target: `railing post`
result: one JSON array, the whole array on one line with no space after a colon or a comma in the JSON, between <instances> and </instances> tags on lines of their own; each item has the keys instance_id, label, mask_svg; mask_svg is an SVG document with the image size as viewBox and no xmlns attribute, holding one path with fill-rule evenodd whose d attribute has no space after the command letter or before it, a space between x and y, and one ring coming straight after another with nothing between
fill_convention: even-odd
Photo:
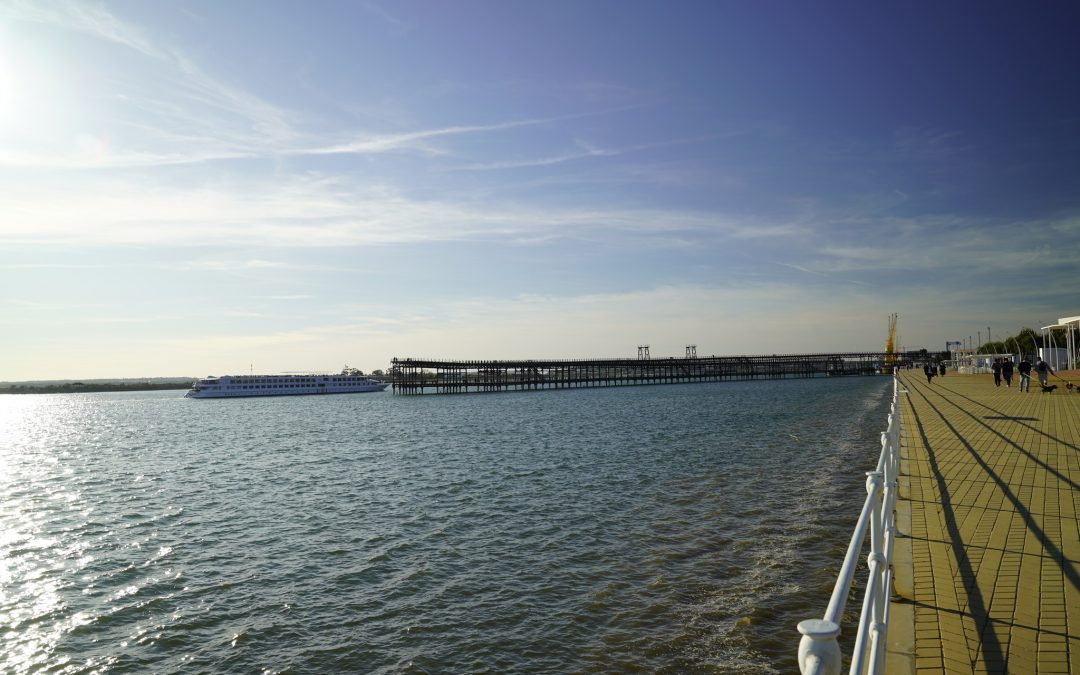
<instances>
[{"instance_id":1,"label":"railing post","mask_svg":"<svg viewBox=\"0 0 1080 675\"><path fill-rule=\"evenodd\" d=\"M880 471L866 472L866 488L868 495L873 495L873 504L870 524L871 548L871 554L878 553L883 553L884 544L882 523L882 502L881 495L883 491L884 473Z\"/></svg>"},{"instance_id":2,"label":"railing post","mask_svg":"<svg viewBox=\"0 0 1080 675\"><path fill-rule=\"evenodd\" d=\"M866 472L866 490L871 503L870 528L870 552L867 557L869 572L859 628L856 637L852 658L851 673L862 673L865 667L868 648L873 642L870 624L874 622L881 582L881 569L885 559L883 552L882 511L882 495L883 473L879 471Z\"/></svg>"},{"instance_id":3,"label":"railing post","mask_svg":"<svg viewBox=\"0 0 1080 675\"><path fill-rule=\"evenodd\" d=\"M892 519L890 499L893 489L888 470L882 483L878 483L882 495L876 502L876 517L878 521L878 538L874 539L872 527L871 554L871 568L877 577L877 583L870 628L871 646L870 673L879 673L884 661L884 637L887 632L887 621L886 616L890 591L889 585L892 527L891 523Z\"/></svg>"},{"instance_id":4,"label":"railing post","mask_svg":"<svg viewBox=\"0 0 1080 675\"><path fill-rule=\"evenodd\" d=\"M801 675L840 675L842 660L837 638L841 628L834 622L823 619L809 619L801 621L797 628L802 635L798 652L798 661Z\"/></svg>"},{"instance_id":5,"label":"railing post","mask_svg":"<svg viewBox=\"0 0 1080 675\"><path fill-rule=\"evenodd\" d=\"M870 552L866 559L869 573L851 658L851 674L874 675L882 673L884 667L892 576L891 563L896 532L894 511L900 466L901 422L899 395L907 392L900 387L899 377L894 377L892 402L885 431L881 435L881 453L874 471L866 472L866 486L867 494L824 618L801 621L797 626L801 634L798 657L800 670L803 675L838 675L842 662L837 638L844 605L854 577L858 557L869 528Z\"/></svg>"},{"instance_id":6,"label":"railing post","mask_svg":"<svg viewBox=\"0 0 1080 675\"><path fill-rule=\"evenodd\" d=\"M868 472L866 488L868 493L872 495L873 503L870 537L871 548L868 560L871 571L879 576L883 576L886 563L885 555L886 541L884 503L885 474L878 472ZM875 598L873 617L875 621L881 619L882 606L880 599L885 592L879 586L878 591L880 595Z\"/></svg>"}]
</instances>

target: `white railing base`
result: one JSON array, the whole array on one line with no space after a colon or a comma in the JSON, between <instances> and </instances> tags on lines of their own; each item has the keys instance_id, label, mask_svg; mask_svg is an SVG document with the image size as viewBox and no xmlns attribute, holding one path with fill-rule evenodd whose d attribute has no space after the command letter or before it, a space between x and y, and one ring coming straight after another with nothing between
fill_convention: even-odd
<instances>
[{"instance_id":1,"label":"white railing base","mask_svg":"<svg viewBox=\"0 0 1080 675\"><path fill-rule=\"evenodd\" d=\"M850 675L880 672L883 666L886 641L888 607L891 591L893 546L896 534L895 517L895 502L901 443L899 395L908 391L900 388L899 378L894 375L892 401L886 429L881 435L882 448L875 471L867 472L867 496L857 522L824 618L804 620L797 625L802 636L798 652L800 672L804 675L840 675L842 658L837 639L841 630L840 623L848 593L853 583L859 556L869 529L870 533L870 554L866 557L869 574L851 662Z\"/></svg>"},{"instance_id":2,"label":"white railing base","mask_svg":"<svg viewBox=\"0 0 1080 675\"><path fill-rule=\"evenodd\" d=\"M825 619L808 619L800 622L797 628L803 636L800 642L798 657L801 672L805 675L839 675L841 671L842 659L841 653L836 639L840 632L840 626L833 622Z\"/></svg>"}]
</instances>

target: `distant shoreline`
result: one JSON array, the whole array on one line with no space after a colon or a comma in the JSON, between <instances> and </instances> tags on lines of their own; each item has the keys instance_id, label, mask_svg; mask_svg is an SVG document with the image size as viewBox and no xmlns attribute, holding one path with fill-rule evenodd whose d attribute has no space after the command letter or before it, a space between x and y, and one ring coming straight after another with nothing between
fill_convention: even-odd
<instances>
[{"instance_id":1,"label":"distant shoreline","mask_svg":"<svg viewBox=\"0 0 1080 675\"><path fill-rule=\"evenodd\" d=\"M53 394L76 393L120 392L190 389L192 379L181 380L153 382L144 381L122 382L85 382L27 383L6 383L0 384L0 394Z\"/></svg>"}]
</instances>

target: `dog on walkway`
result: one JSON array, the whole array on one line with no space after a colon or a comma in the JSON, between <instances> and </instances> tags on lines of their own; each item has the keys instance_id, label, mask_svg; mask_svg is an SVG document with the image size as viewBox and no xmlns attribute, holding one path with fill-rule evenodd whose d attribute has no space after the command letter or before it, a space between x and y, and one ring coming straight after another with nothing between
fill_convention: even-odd
<instances>
[{"instance_id":1,"label":"dog on walkway","mask_svg":"<svg viewBox=\"0 0 1080 675\"><path fill-rule=\"evenodd\" d=\"M1042 393L1052 394L1054 390L1058 389L1058 385L1054 384L1052 385L1040 385Z\"/></svg>"}]
</instances>

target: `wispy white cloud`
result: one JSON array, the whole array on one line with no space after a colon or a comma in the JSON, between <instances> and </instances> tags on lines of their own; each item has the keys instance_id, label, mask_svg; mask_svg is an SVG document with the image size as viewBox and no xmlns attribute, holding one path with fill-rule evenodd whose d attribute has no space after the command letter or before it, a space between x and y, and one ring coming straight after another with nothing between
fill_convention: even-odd
<instances>
[{"instance_id":1,"label":"wispy white cloud","mask_svg":"<svg viewBox=\"0 0 1080 675\"><path fill-rule=\"evenodd\" d=\"M260 298L275 301L294 301L311 299L314 296L307 294L286 294L284 295L277 295L259 296Z\"/></svg>"},{"instance_id":2,"label":"wispy white cloud","mask_svg":"<svg viewBox=\"0 0 1080 675\"><path fill-rule=\"evenodd\" d=\"M225 160L301 156L354 155L375 155L396 152L408 152L432 156L445 155L449 152L428 142L440 138L500 131L549 123L549 119L527 119L480 125L466 125L393 133L369 133L347 140L333 141L330 137L341 133L324 133L322 138L290 131L288 142L270 137L230 137L220 127L214 136L208 133L181 134L143 125L144 138L153 137L152 149L114 148L103 139L82 135L83 141L66 153L0 149L0 166L23 168L77 169L128 168L193 164ZM551 160L531 162L533 166L557 164L577 158L568 156ZM594 150L581 156L602 156L622 153ZM505 163L502 167L525 166L531 163ZM478 170L500 168L494 165L472 167Z\"/></svg>"},{"instance_id":3,"label":"wispy white cloud","mask_svg":"<svg viewBox=\"0 0 1080 675\"><path fill-rule=\"evenodd\" d=\"M271 137L290 138L295 135L286 119L288 113L240 88L226 83L206 73L191 59L180 51L146 35L142 30L119 19L101 5L93 3L56 2L44 7L40 4L16 1L8 5L5 15L8 19L51 24L65 29L79 32L130 48L147 57L164 63L184 76L182 87L209 106L242 116L259 130Z\"/></svg>"},{"instance_id":4,"label":"wispy white cloud","mask_svg":"<svg viewBox=\"0 0 1080 675\"><path fill-rule=\"evenodd\" d=\"M782 223L756 222L705 212L596 206L588 208L544 208L530 203L437 199L417 200L387 186L367 185L341 179L309 176L191 188L163 185L118 177L73 181L66 185L10 185L0 208L0 242L68 246L130 244L166 246L183 244L282 247L317 247L446 241L495 238L521 243L579 236L586 231L673 234L689 231L748 240L799 236L799 227ZM208 261L202 265L225 267L225 261ZM250 261L238 261L251 268Z\"/></svg>"},{"instance_id":5,"label":"wispy white cloud","mask_svg":"<svg viewBox=\"0 0 1080 675\"><path fill-rule=\"evenodd\" d=\"M112 14L104 5L63 0L52 3L13 0L0 8L0 18L9 22L32 23L81 34L130 50L151 69L135 81L128 77L103 77L114 105L110 114L82 119L79 125L90 128L52 129L35 140L24 139L0 147L0 166L42 169L107 169L179 165L251 158L275 158L406 153L434 156L450 153L434 141L458 136L494 133L631 110L640 104L554 116L401 130L402 120L383 122L396 130L364 131L318 127L315 119L270 101L249 90L211 74L183 50ZM474 164L463 168L474 170L551 165L588 157L610 156L685 142L679 140L610 150L582 144L583 152L548 158ZM361 8L401 30L408 27L375 2L366 2ZM73 102L53 101L55 107L83 107Z\"/></svg>"},{"instance_id":6,"label":"wispy white cloud","mask_svg":"<svg viewBox=\"0 0 1080 675\"><path fill-rule=\"evenodd\" d=\"M52 269L59 270L97 270L116 269L124 265L110 264L69 263L61 262L41 262L39 263L20 263L0 264L0 269L13 270L48 270Z\"/></svg>"},{"instance_id":7,"label":"wispy white cloud","mask_svg":"<svg viewBox=\"0 0 1080 675\"><path fill-rule=\"evenodd\" d=\"M140 32L127 25L108 12L102 5L90 2L78 3L67 0L45 3L28 0L9 0L0 7L0 16L3 20L50 24L85 33L127 46L149 56L159 57L162 53L151 42L143 37Z\"/></svg>"},{"instance_id":8,"label":"wispy white cloud","mask_svg":"<svg viewBox=\"0 0 1080 675\"><path fill-rule=\"evenodd\" d=\"M893 135L895 149L901 156L937 160L947 160L964 149L956 142L962 137L961 132L917 127L904 127L896 130Z\"/></svg>"},{"instance_id":9,"label":"wispy white cloud","mask_svg":"<svg viewBox=\"0 0 1080 675\"><path fill-rule=\"evenodd\" d=\"M510 121L486 125L475 125L457 126L400 133L369 135L334 145L294 148L285 154L321 155L336 154L373 154L405 149L418 150L434 153L439 152L422 143L427 140L440 137L503 130L546 123L550 120L536 119Z\"/></svg>"},{"instance_id":10,"label":"wispy white cloud","mask_svg":"<svg viewBox=\"0 0 1080 675\"><path fill-rule=\"evenodd\" d=\"M1069 217L1055 220L1003 221L972 217L931 216L899 218L883 217L875 220L873 228L866 234L850 237L846 243L836 234L813 249L819 258L810 257L802 263L809 268L848 272L871 271L906 271L922 275L933 270L942 275L964 269L981 272L1031 270L1034 266L1053 267L1080 266L1080 248L1071 245L1061 246L1060 225L1070 221Z\"/></svg>"},{"instance_id":11,"label":"wispy white cloud","mask_svg":"<svg viewBox=\"0 0 1080 675\"><path fill-rule=\"evenodd\" d=\"M129 315L123 316L111 313L107 315L89 316L81 317L79 321L84 324L146 324L162 322L169 322L175 320L176 316L168 314L148 315Z\"/></svg>"},{"instance_id":12,"label":"wispy white cloud","mask_svg":"<svg viewBox=\"0 0 1080 675\"><path fill-rule=\"evenodd\" d=\"M469 171L489 171L524 168L551 166L592 157L605 156L612 154L596 150L579 152L530 159L510 160L469 164L454 167L458 170Z\"/></svg>"},{"instance_id":13,"label":"wispy white cloud","mask_svg":"<svg viewBox=\"0 0 1080 675\"><path fill-rule=\"evenodd\" d=\"M827 272L817 269L812 269L803 265L779 261L773 261L773 264L791 269L839 284L847 284L857 286L869 287L871 284L854 278L850 275L840 275L834 270Z\"/></svg>"},{"instance_id":14,"label":"wispy white cloud","mask_svg":"<svg viewBox=\"0 0 1080 675\"><path fill-rule=\"evenodd\" d=\"M67 170L90 169L113 169L174 166L253 157L257 155L245 151L222 148L207 148L204 152L188 150L132 151L127 150L111 151L107 153L74 151L69 153L39 152L30 152L7 149L0 149L0 166L27 169L60 169Z\"/></svg>"},{"instance_id":15,"label":"wispy white cloud","mask_svg":"<svg viewBox=\"0 0 1080 675\"><path fill-rule=\"evenodd\" d=\"M0 303L25 310L38 310L46 312L64 312L75 309L99 309L109 306L105 303L92 303L62 302L46 300L45 301L11 297L0 296Z\"/></svg>"},{"instance_id":16,"label":"wispy white cloud","mask_svg":"<svg viewBox=\"0 0 1080 675\"><path fill-rule=\"evenodd\" d=\"M284 151L285 154L308 155L351 154L375 154L401 150L410 150L430 154L445 154L444 150L431 147L426 141L443 137L494 132L552 124L583 118L610 115L626 109L627 108L603 109L547 117L520 119L485 124L461 125L394 133L366 134L339 142L322 145L303 145ZM669 141L610 151L594 147L584 142L580 144L585 150L584 156L612 155L650 147L661 147L705 140L714 138L710 136L693 139ZM546 162L551 165L567 159Z\"/></svg>"},{"instance_id":17,"label":"wispy white cloud","mask_svg":"<svg viewBox=\"0 0 1080 675\"><path fill-rule=\"evenodd\" d=\"M180 50L111 14L102 4L67 2L39 3L14 0L0 7L0 20L14 24L29 23L81 34L131 51L124 63L136 62L146 68L114 73L108 60L84 65L97 82L92 94L73 88L56 86L49 90L55 100L36 100L36 107L81 109L82 114L62 121L66 126L40 128L37 120L27 116L23 123L32 133L9 139L0 153L0 165L23 167L74 169L181 164L260 155L264 148L284 147L298 142L302 135L294 127L296 114L210 74ZM43 69L34 76L45 79L59 75ZM25 53L22 60L30 62L46 61ZM24 43L20 48L33 51L34 43Z\"/></svg>"},{"instance_id":18,"label":"wispy white cloud","mask_svg":"<svg viewBox=\"0 0 1080 675\"><path fill-rule=\"evenodd\" d=\"M632 153L691 144L705 143L715 141L731 134L716 134L687 138L645 143L616 148L604 148L586 141L578 141L579 151L531 159L507 160L467 164L455 167L458 170L475 171L503 170L510 169L549 166L592 158L605 157L616 157Z\"/></svg>"},{"instance_id":19,"label":"wispy white cloud","mask_svg":"<svg viewBox=\"0 0 1080 675\"><path fill-rule=\"evenodd\" d=\"M198 260L190 261L183 266L187 269L197 270L218 271L253 270L260 269L279 269L292 267L291 264L281 261L273 261L258 259L250 259L248 260Z\"/></svg>"},{"instance_id":20,"label":"wispy white cloud","mask_svg":"<svg viewBox=\"0 0 1080 675\"><path fill-rule=\"evenodd\" d=\"M1061 219L1054 221L1051 225L1054 231L1065 237L1072 237L1080 235L1080 215L1063 216Z\"/></svg>"},{"instance_id":21,"label":"wispy white cloud","mask_svg":"<svg viewBox=\"0 0 1080 675\"><path fill-rule=\"evenodd\" d=\"M371 0L365 0L357 4L370 13L376 16L389 25L395 33L402 33L407 32L411 29L411 25L385 9L382 5Z\"/></svg>"},{"instance_id":22,"label":"wispy white cloud","mask_svg":"<svg viewBox=\"0 0 1080 675\"><path fill-rule=\"evenodd\" d=\"M548 120L527 119L475 125L461 125L397 132L302 131L300 115L209 74L185 53L111 14L102 4L63 2L45 4L15 1L0 8L0 16L7 21L39 23L79 33L130 49L156 65L158 77L113 92L120 108L139 115L119 115L109 122L127 131L105 142L82 133L93 147L7 147L0 151L0 165L39 168L83 169L172 165L254 157L366 154L407 151L434 154L444 152L430 145L431 140L451 136L492 132L542 124ZM376 3L365 3L365 9L398 26L404 26Z\"/></svg>"},{"instance_id":23,"label":"wispy white cloud","mask_svg":"<svg viewBox=\"0 0 1080 675\"><path fill-rule=\"evenodd\" d=\"M42 169L106 169L178 165L261 157L273 158L338 155L369 155L399 152L438 155L448 152L432 142L449 137L499 132L551 123L580 115L545 118L519 119L481 124L465 124L399 131L361 132L345 129L311 129L311 120L213 76L182 51L150 37L140 29L118 19L101 5L64 2L47 5L16 1L4 7L0 16L9 21L37 23L81 33L134 51L154 67L155 76L133 82L125 78L110 81L115 112L97 121L102 130L51 129L36 140L19 139L0 148L0 166ZM52 105L73 107L73 102L55 101ZM81 121L94 127L92 117Z\"/></svg>"}]
</instances>

